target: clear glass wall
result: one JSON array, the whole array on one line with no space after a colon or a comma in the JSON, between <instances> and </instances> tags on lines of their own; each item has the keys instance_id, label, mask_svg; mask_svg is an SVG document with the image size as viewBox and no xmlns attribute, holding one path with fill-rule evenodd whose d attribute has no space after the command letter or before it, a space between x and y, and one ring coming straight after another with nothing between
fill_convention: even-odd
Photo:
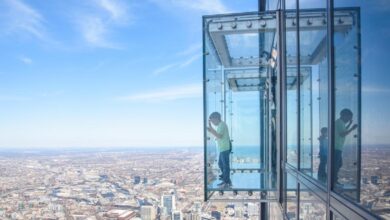
<instances>
[{"instance_id":1,"label":"clear glass wall","mask_svg":"<svg viewBox=\"0 0 390 220\"><path fill-rule=\"evenodd\" d=\"M298 61L297 28L297 15L295 11L296 7L295 4L285 6L291 11L285 13L286 50L287 76L286 84L287 94L287 126L286 126L289 131L287 134L287 162L294 167L298 167L298 104L297 106L298 98L298 87L299 82L298 77Z\"/></svg>"},{"instance_id":2,"label":"clear glass wall","mask_svg":"<svg viewBox=\"0 0 390 220\"><path fill-rule=\"evenodd\" d=\"M328 54L327 20L326 11L326 0L315 0L310 2L300 1L299 8L299 37L300 77L302 81L299 92L300 98L300 167L302 172L319 181L323 184L327 184L327 174L328 134L327 130L328 124Z\"/></svg>"},{"instance_id":3,"label":"clear glass wall","mask_svg":"<svg viewBox=\"0 0 390 220\"><path fill-rule=\"evenodd\" d=\"M221 195L231 191L235 195L245 195L239 192L244 191L247 196L257 191L263 192L262 197L269 198L268 192L275 190L272 174L272 164L275 164L269 156L272 151L268 146L272 146L269 141L270 132L269 123L270 119L268 106L270 85L269 72L273 68L270 63L272 51L275 42L277 25L275 12L260 14L252 13L237 15L226 15L205 17L204 21L205 51L204 61L205 97L205 131L206 173L207 179L205 183L209 198L218 198L214 192ZM213 112L217 112L221 117L216 123L212 118Z\"/></svg>"},{"instance_id":4,"label":"clear glass wall","mask_svg":"<svg viewBox=\"0 0 390 220\"><path fill-rule=\"evenodd\" d=\"M361 78L360 65L360 43L359 38L360 34L359 23L359 13L358 9L349 11L336 9L334 13L334 25L335 31L334 36L335 54L334 61L335 65L334 69L335 73L335 86L334 90L335 94L335 114L334 129L333 133L334 137L334 161L333 165L334 185L335 190L342 193L352 199L358 201L360 200L360 173L361 139L359 126L362 126L360 119L360 82Z\"/></svg>"}]
</instances>

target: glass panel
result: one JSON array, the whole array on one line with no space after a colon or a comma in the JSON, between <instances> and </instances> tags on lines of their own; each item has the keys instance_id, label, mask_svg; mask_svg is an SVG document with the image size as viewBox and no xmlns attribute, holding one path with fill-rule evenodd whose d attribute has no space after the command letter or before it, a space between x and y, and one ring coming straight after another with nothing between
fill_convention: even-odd
<instances>
[{"instance_id":1,"label":"glass panel","mask_svg":"<svg viewBox=\"0 0 390 220\"><path fill-rule=\"evenodd\" d=\"M300 194L299 201L300 213L299 215L300 219L326 220L326 206L323 202L313 195L314 194L307 189L303 184L300 184Z\"/></svg>"},{"instance_id":2,"label":"glass panel","mask_svg":"<svg viewBox=\"0 0 390 220\"><path fill-rule=\"evenodd\" d=\"M313 129L312 118L312 73L312 67L305 67L302 65L300 69L300 93L300 128L300 169L301 171L310 175L313 173L313 163L312 156L313 148L312 133Z\"/></svg>"},{"instance_id":3,"label":"glass panel","mask_svg":"<svg viewBox=\"0 0 390 220\"><path fill-rule=\"evenodd\" d=\"M267 48L264 48L264 51L270 51L270 47L272 44L274 37L274 32L266 32L261 34L257 33L230 34L225 36L226 43L229 53L232 58L242 58L255 57L259 57L259 43L260 37L264 42L263 44L267 46Z\"/></svg>"},{"instance_id":4,"label":"glass panel","mask_svg":"<svg viewBox=\"0 0 390 220\"><path fill-rule=\"evenodd\" d=\"M337 34L338 45L344 47L345 51L340 48L336 53L336 57L339 70L335 69L337 76L343 79L337 84L340 88L340 83L347 81L349 86L344 86L340 89L352 89L344 92L345 96L349 96L351 100L339 98L338 103L348 104L353 112L353 124L358 124L358 128L346 136L343 152L343 165L340 170L339 177L341 183L348 183L353 178L358 177L356 182L362 185L356 189L361 195L350 195L365 208L385 219L390 219L390 211L389 207L390 195L389 191L390 179L389 169L390 165L390 125L388 121L390 114L389 110L390 106L390 75L388 69L390 45L388 41L390 36L390 1L341 0L334 2L336 9L343 7L356 7L360 12L360 22L357 12L353 13L356 23L353 28L343 35ZM357 85L361 79L361 121L358 121L359 115L355 108L359 108L356 89ZM342 21L335 18L336 26ZM354 169L361 170L355 176ZM351 65L353 61L357 62L356 67ZM346 190L338 190L348 194ZM358 144L361 137L361 146ZM340 67L341 63L346 67ZM357 160L361 154L361 160ZM357 44L360 39L361 45ZM353 32L357 37L352 36ZM356 77L350 74L357 74ZM354 161L358 162L355 166ZM348 67L348 71L344 70Z\"/></svg>"},{"instance_id":5,"label":"glass panel","mask_svg":"<svg viewBox=\"0 0 390 220\"><path fill-rule=\"evenodd\" d=\"M205 87L206 92L205 97L205 106L206 124L208 124L208 117L211 113L216 112L223 114L223 105L222 68L221 64L213 47L209 35L206 35L204 45L205 55L206 53L205 62L205 71L206 69L205 78ZM205 162L207 177L206 181L207 185L211 184L216 181L216 177L219 171L218 168L218 158L219 154L216 143L212 134L208 132L207 134L206 153L206 158ZM206 193L209 193L206 187Z\"/></svg>"},{"instance_id":6,"label":"glass panel","mask_svg":"<svg viewBox=\"0 0 390 220\"><path fill-rule=\"evenodd\" d=\"M269 135L265 123L268 122L267 114L269 110L264 99L267 90L266 81L269 81L268 77L269 61L276 31L276 17L274 12L260 15L256 13L249 13L245 15L222 15L206 19L205 26L206 42L205 79L206 83L205 108L207 136L206 157L207 190L209 198L215 192L226 195L225 191L231 191L230 195L252 195L255 191L274 190L274 182L270 171L272 165L267 154L270 150L266 141ZM265 199L269 198L270 194L264 192ZM237 193L244 190L249 193ZM215 114L219 116L214 120Z\"/></svg>"},{"instance_id":7,"label":"glass panel","mask_svg":"<svg viewBox=\"0 0 390 220\"><path fill-rule=\"evenodd\" d=\"M286 196L286 207L285 211L288 218L289 219L295 220L297 217L297 183L296 178L291 175L292 174L287 173L287 186L286 191L287 189Z\"/></svg>"},{"instance_id":8,"label":"glass panel","mask_svg":"<svg viewBox=\"0 0 390 220\"><path fill-rule=\"evenodd\" d=\"M298 124L297 117L298 111L297 106L297 96L298 82L297 78L298 74L297 67L297 37L296 12L286 12L286 39L287 73L287 86L286 84L287 92L287 156L287 162L293 166L297 168L298 156L298 145L297 132ZM290 5L286 3L286 7L292 9L296 9L295 5Z\"/></svg>"},{"instance_id":9,"label":"glass panel","mask_svg":"<svg viewBox=\"0 0 390 220\"><path fill-rule=\"evenodd\" d=\"M328 94L327 41L327 33L326 0L315 0L310 2L302 1L300 3L300 66L300 76L301 81L300 92L300 159L300 163L301 171L325 184L327 177L327 161L328 139L327 129L328 125ZM309 10L303 8L312 8L314 4L319 9Z\"/></svg>"},{"instance_id":10,"label":"glass panel","mask_svg":"<svg viewBox=\"0 0 390 220\"><path fill-rule=\"evenodd\" d=\"M335 64L335 106L334 137L334 182L335 190L356 201L359 201L360 187L360 143L359 126L361 126L360 119L360 52L360 48L358 36L359 30L358 10L336 10L334 14L335 18L334 32Z\"/></svg>"}]
</instances>

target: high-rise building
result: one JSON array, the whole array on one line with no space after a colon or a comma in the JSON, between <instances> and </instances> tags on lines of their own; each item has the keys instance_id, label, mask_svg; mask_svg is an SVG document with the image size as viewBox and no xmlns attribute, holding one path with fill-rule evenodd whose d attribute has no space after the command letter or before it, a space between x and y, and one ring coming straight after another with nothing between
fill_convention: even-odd
<instances>
[{"instance_id":1,"label":"high-rise building","mask_svg":"<svg viewBox=\"0 0 390 220\"><path fill-rule=\"evenodd\" d=\"M154 220L156 217L156 208L152 206L141 206L140 212L142 220Z\"/></svg>"},{"instance_id":2,"label":"high-rise building","mask_svg":"<svg viewBox=\"0 0 390 220\"><path fill-rule=\"evenodd\" d=\"M179 211L173 211L172 214L172 220L183 220L182 213Z\"/></svg>"},{"instance_id":3,"label":"high-rise building","mask_svg":"<svg viewBox=\"0 0 390 220\"><path fill-rule=\"evenodd\" d=\"M139 176L134 176L134 184L139 184L141 180L141 177Z\"/></svg>"},{"instance_id":4,"label":"high-rise building","mask_svg":"<svg viewBox=\"0 0 390 220\"><path fill-rule=\"evenodd\" d=\"M164 214L168 215L172 215L172 211L176 209L175 195L169 194L171 195L163 195L161 199L161 205L163 209Z\"/></svg>"},{"instance_id":5,"label":"high-rise building","mask_svg":"<svg viewBox=\"0 0 390 220\"><path fill-rule=\"evenodd\" d=\"M375 209L370 205L364 205L374 200L382 202L374 197L388 188L379 181L376 165L362 162L364 146L362 140L374 140L376 136L368 132L362 135L365 130L379 129L371 126L371 119L364 125L364 118L380 113L368 112L362 117L363 94L362 84L363 75L367 79L374 74L383 78L387 77L387 65L389 46L387 37L379 34L379 30L389 31L390 14L378 9L383 6L379 1L321 0L306 1L302 0L259 0L258 12L203 16L203 42L204 140L205 200L244 201L259 201L259 219L271 219L275 216L283 216L289 219L377 219L388 214L383 211L384 204ZM368 189L360 184L367 183L367 179L362 178L363 168L365 176L371 176L371 183L377 186ZM244 213L238 208L236 215L252 215L256 207L250 206ZM384 100L377 99L369 101L368 109L372 104ZM378 194L371 193L375 188ZM389 89L389 83L384 88Z\"/></svg>"},{"instance_id":6,"label":"high-rise building","mask_svg":"<svg viewBox=\"0 0 390 220\"><path fill-rule=\"evenodd\" d=\"M377 176L371 176L371 183L375 185L378 185L379 177Z\"/></svg>"}]
</instances>

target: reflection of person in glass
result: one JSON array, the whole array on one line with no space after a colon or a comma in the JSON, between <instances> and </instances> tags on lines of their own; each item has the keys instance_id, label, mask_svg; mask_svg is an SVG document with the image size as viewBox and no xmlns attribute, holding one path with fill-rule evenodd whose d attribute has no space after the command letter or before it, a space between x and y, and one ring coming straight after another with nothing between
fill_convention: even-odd
<instances>
[{"instance_id":1,"label":"reflection of person in glass","mask_svg":"<svg viewBox=\"0 0 390 220\"><path fill-rule=\"evenodd\" d=\"M343 109L340 113L340 118L335 121L335 138L334 142L335 146L334 148L335 152L334 156L335 176L334 174L336 186L341 186L343 185L338 182L338 175L339 171L343 164L342 157L342 153L345 142L346 136L350 134L353 130L354 130L359 126L355 123L352 127L353 120L352 122L353 114L351 110L346 108L347 109Z\"/></svg>"},{"instance_id":2,"label":"reflection of person in glass","mask_svg":"<svg viewBox=\"0 0 390 220\"><path fill-rule=\"evenodd\" d=\"M320 161L318 171L318 180L320 180L322 182L326 182L327 177L326 170L327 161L328 149L328 129L327 127L323 127L322 129L321 127L321 134L319 138L318 139L320 144L319 145L319 155Z\"/></svg>"},{"instance_id":3,"label":"reflection of person in glass","mask_svg":"<svg viewBox=\"0 0 390 220\"><path fill-rule=\"evenodd\" d=\"M230 163L229 159L231 150L230 143L230 139L227 124L221 120L221 115L217 112L213 112L209 117L209 122L208 131L216 137L217 144L219 151L219 157L218 164L220 169L222 173L221 178L222 182L218 184L218 186L225 187L231 187L230 172ZM217 128L215 130L212 125L213 125Z\"/></svg>"}]
</instances>

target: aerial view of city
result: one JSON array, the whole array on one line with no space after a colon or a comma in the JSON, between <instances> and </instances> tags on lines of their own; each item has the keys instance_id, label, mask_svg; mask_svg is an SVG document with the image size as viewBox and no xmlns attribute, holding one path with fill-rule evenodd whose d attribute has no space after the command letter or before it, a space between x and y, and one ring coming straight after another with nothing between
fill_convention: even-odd
<instances>
[{"instance_id":1,"label":"aerial view of city","mask_svg":"<svg viewBox=\"0 0 390 220\"><path fill-rule=\"evenodd\" d=\"M203 152L201 148L189 148L179 149L169 148L167 149L118 149L114 151L97 149L84 151L79 150L69 151L18 151L0 153L0 197L0 217L7 219L170 219L185 219L189 220L204 219L258 219L259 214L258 203L213 203L203 201Z\"/></svg>"},{"instance_id":2,"label":"aerial view of city","mask_svg":"<svg viewBox=\"0 0 390 220\"><path fill-rule=\"evenodd\" d=\"M390 76L389 72L390 0L166 0L0 0L0 178L0 220L331 220L390 220Z\"/></svg>"},{"instance_id":3,"label":"aerial view of city","mask_svg":"<svg viewBox=\"0 0 390 220\"><path fill-rule=\"evenodd\" d=\"M181 149L169 148L154 148L148 149L136 148L112 150L108 149L62 150L9 150L0 152L0 197L0 217L8 219L137 219L173 219L177 215L179 219L193 220L200 219L259 219L259 203L252 202L233 202L229 203L213 202L204 202L203 175L203 152L201 148L185 148ZM388 149L377 147L365 153L366 160L368 165L364 168L370 176L366 176L363 171L362 182L362 204L373 210L386 214L390 212L388 193L390 189L390 173L385 172L390 165L387 159L390 153ZM318 215L324 214L320 207L313 210L306 207L305 219L311 219ZM309 197L305 203L310 204L315 203L315 199ZM382 150L381 157L377 157L376 150ZM375 176L370 170L375 170L379 172Z\"/></svg>"}]
</instances>

